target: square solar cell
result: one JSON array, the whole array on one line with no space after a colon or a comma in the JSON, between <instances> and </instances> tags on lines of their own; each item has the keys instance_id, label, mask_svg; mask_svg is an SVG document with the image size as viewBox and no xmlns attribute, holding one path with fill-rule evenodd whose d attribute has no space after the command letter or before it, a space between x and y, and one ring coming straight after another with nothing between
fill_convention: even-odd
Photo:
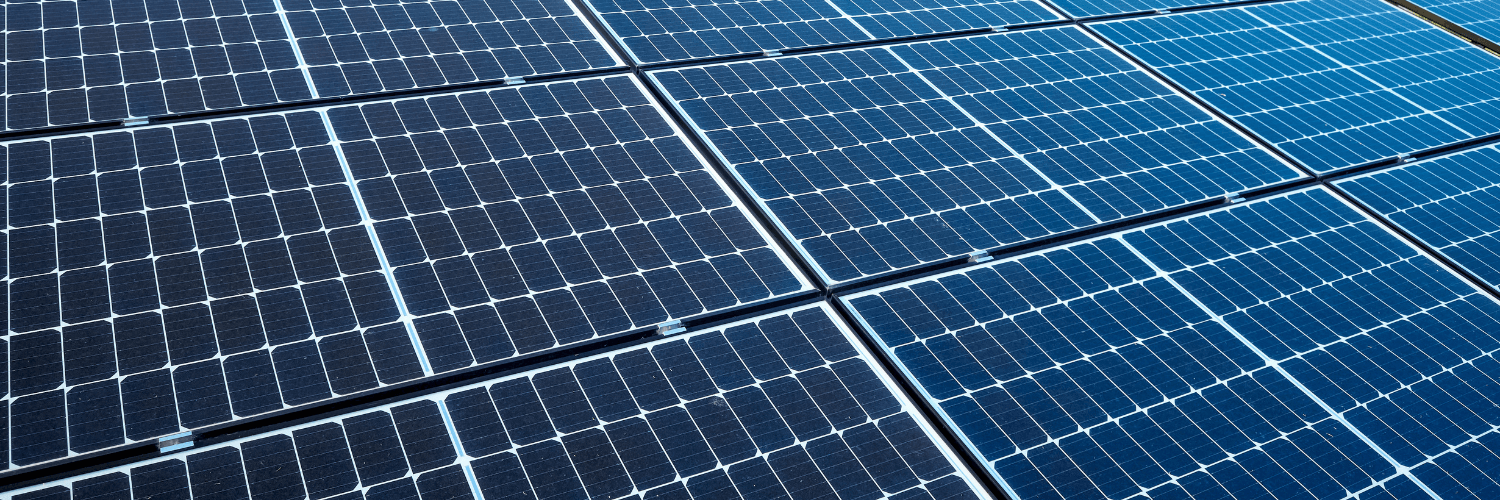
<instances>
[{"instance_id":1,"label":"square solar cell","mask_svg":"<svg viewBox=\"0 0 1500 500\"><path fill-rule=\"evenodd\" d=\"M587 4L638 64L647 64L690 60L792 49L834 46L848 43L975 30L1063 20L1050 8L1034 0L946 0L917 3L878 2L869 0L782 0L702 2L682 5L624 0L587 0Z\"/></svg>"},{"instance_id":2,"label":"square solar cell","mask_svg":"<svg viewBox=\"0 0 1500 500\"><path fill-rule=\"evenodd\" d=\"M1453 493L1497 488L1488 475L1472 473L1493 463L1500 367L1492 355L1500 343L1500 304L1326 190L1317 187L1001 261L868 291L842 299L903 370L1018 498L1105 498L1248 495L1277 498L1453 497Z\"/></svg>"},{"instance_id":3,"label":"square solar cell","mask_svg":"<svg viewBox=\"0 0 1500 500\"><path fill-rule=\"evenodd\" d=\"M324 110L384 258L390 268L407 313L411 314L423 357L434 372L444 372L616 334L801 293L812 289L757 226L632 77L618 76L331 108Z\"/></svg>"},{"instance_id":4,"label":"square solar cell","mask_svg":"<svg viewBox=\"0 0 1500 500\"><path fill-rule=\"evenodd\" d=\"M156 1L124 0L69 0L25 3L12 2L0 7L0 18L5 21L6 60L0 63L6 85L0 85L4 130L18 130L295 101L313 97L273 0Z\"/></svg>"},{"instance_id":5,"label":"square solar cell","mask_svg":"<svg viewBox=\"0 0 1500 500\"><path fill-rule=\"evenodd\" d=\"M1074 26L684 69L661 70L650 74L748 190L828 284L842 283L1290 181L1303 176Z\"/></svg>"},{"instance_id":6,"label":"square solar cell","mask_svg":"<svg viewBox=\"0 0 1500 500\"><path fill-rule=\"evenodd\" d=\"M0 143L6 159L6 335L0 343L8 347L3 405L9 415L4 468L28 466L393 384L423 375L374 245L320 115L304 111L117 131Z\"/></svg>"},{"instance_id":7,"label":"square solar cell","mask_svg":"<svg viewBox=\"0 0 1500 500\"><path fill-rule=\"evenodd\" d=\"M1371 0L1290 2L1097 23L1090 27L1319 175L1391 159L1500 132L1500 59L1389 4Z\"/></svg>"},{"instance_id":8,"label":"square solar cell","mask_svg":"<svg viewBox=\"0 0 1500 500\"><path fill-rule=\"evenodd\" d=\"M309 78L321 97L357 94L562 73L622 66L617 57L605 48L601 38L570 2L563 0L470 0L448 1L408 0L377 2L326 0L281 0L288 31L293 34Z\"/></svg>"},{"instance_id":9,"label":"square solar cell","mask_svg":"<svg viewBox=\"0 0 1500 500\"><path fill-rule=\"evenodd\" d=\"M1500 243L1496 237L1500 230L1500 213L1495 213L1500 201L1500 150L1490 147L1432 159L1339 181L1335 185L1348 193L1356 200L1442 255L1448 258L1492 287L1500 287Z\"/></svg>"},{"instance_id":10,"label":"square solar cell","mask_svg":"<svg viewBox=\"0 0 1500 500\"><path fill-rule=\"evenodd\" d=\"M980 499L983 489L946 445L826 304L814 304L507 376L503 378L389 404L26 489L11 497L20 500L127 494L139 498L233 498L411 498L751 498Z\"/></svg>"}]
</instances>

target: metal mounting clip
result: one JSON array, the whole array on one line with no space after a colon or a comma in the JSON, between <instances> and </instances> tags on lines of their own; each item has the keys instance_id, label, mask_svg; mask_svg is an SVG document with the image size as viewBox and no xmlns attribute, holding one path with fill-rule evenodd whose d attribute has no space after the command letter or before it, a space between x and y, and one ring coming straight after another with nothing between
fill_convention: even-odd
<instances>
[{"instance_id":1,"label":"metal mounting clip","mask_svg":"<svg viewBox=\"0 0 1500 500\"><path fill-rule=\"evenodd\" d=\"M1155 13L1158 14L1169 14L1172 12L1171 9L1155 9Z\"/></svg>"},{"instance_id":2,"label":"metal mounting clip","mask_svg":"<svg viewBox=\"0 0 1500 500\"><path fill-rule=\"evenodd\" d=\"M158 440L158 447L161 453L170 453L179 450L188 448L193 446L192 436L192 432L184 432L163 437Z\"/></svg>"},{"instance_id":3,"label":"metal mounting clip","mask_svg":"<svg viewBox=\"0 0 1500 500\"><path fill-rule=\"evenodd\" d=\"M780 56L783 54L778 50L773 49L763 50L763 55L766 57L773 57Z\"/></svg>"},{"instance_id":4,"label":"metal mounting clip","mask_svg":"<svg viewBox=\"0 0 1500 500\"><path fill-rule=\"evenodd\" d=\"M507 77L502 81L508 85L517 85L526 83L524 77Z\"/></svg>"},{"instance_id":5,"label":"metal mounting clip","mask_svg":"<svg viewBox=\"0 0 1500 500\"><path fill-rule=\"evenodd\" d=\"M967 261L973 263L987 262L994 259L988 252L982 251L976 251L969 254Z\"/></svg>"},{"instance_id":6,"label":"metal mounting clip","mask_svg":"<svg viewBox=\"0 0 1500 500\"><path fill-rule=\"evenodd\" d=\"M1004 32L1008 31L1008 27L992 27L990 31L998 33L1000 32Z\"/></svg>"},{"instance_id":7,"label":"metal mounting clip","mask_svg":"<svg viewBox=\"0 0 1500 500\"><path fill-rule=\"evenodd\" d=\"M1410 159L1410 153L1401 153L1396 155L1395 160L1395 164L1402 164L1407 163Z\"/></svg>"},{"instance_id":8,"label":"metal mounting clip","mask_svg":"<svg viewBox=\"0 0 1500 500\"><path fill-rule=\"evenodd\" d=\"M655 333L660 336L667 336L685 332L686 329L681 320L675 320L659 324Z\"/></svg>"},{"instance_id":9,"label":"metal mounting clip","mask_svg":"<svg viewBox=\"0 0 1500 500\"><path fill-rule=\"evenodd\" d=\"M1224 200L1226 204L1235 204L1240 203L1245 201L1245 198L1239 193L1232 193L1225 196Z\"/></svg>"},{"instance_id":10,"label":"metal mounting clip","mask_svg":"<svg viewBox=\"0 0 1500 500\"><path fill-rule=\"evenodd\" d=\"M121 122L122 126L129 127L139 126L148 124L150 119L147 117L135 117L133 118L129 118Z\"/></svg>"}]
</instances>

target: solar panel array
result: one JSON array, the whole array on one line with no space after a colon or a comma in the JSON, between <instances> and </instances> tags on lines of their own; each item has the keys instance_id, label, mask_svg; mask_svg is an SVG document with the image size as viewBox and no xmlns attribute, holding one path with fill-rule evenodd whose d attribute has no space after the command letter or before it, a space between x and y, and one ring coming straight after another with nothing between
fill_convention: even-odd
<instances>
[{"instance_id":1,"label":"solar panel array","mask_svg":"<svg viewBox=\"0 0 1500 500\"><path fill-rule=\"evenodd\" d=\"M1500 132L1500 59L1390 5L1374 0L1288 2L1091 24L1094 30L1319 174L1390 159Z\"/></svg>"},{"instance_id":2,"label":"solar panel array","mask_svg":"<svg viewBox=\"0 0 1500 500\"><path fill-rule=\"evenodd\" d=\"M1500 286L1500 242L1495 235L1500 229L1500 213L1494 212L1500 205L1500 188L1500 152L1491 146L1454 155L1441 157L1340 181L1335 184L1358 201L1491 286Z\"/></svg>"},{"instance_id":3,"label":"solar panel array","mask_svg":"<svg viewBox=\"0 0 1500 500\"><path fill-rule=\"evenodd\" d=\"M605 48L600 38L567 0L440 1L436 2L409 0L382 2L327 0L279 0L290 32L294 35L310 79L322 97L376 92L561 73L620 66L619 60Z\"/></svg>"},{"instance_id":4,"label":"solar panel array","mask_svg":"<svg viewBox=\"0 0 1500 500\"><path fill-rule=\"evenodd\" d=\"M701 134L829 283L845 282L1296 179L1300 174L1076 28L1063 27L761 61L658 71L651 74Z\"/></svg>"},{"instance_id":5,"label":"solar panel array","mask_svg":"<svg viewBox=\"0 0 1500 500\"><path fill-rule=\"evenodd\" d=\"M886 348L1019 499L1165 497L1373 498L1433 492L1446 499L1497 487L1481 470L1492 470L1500 364L1494 359L1500 304L1321 188L1315 188L1000 262L886 287L844 299Z\"/></svg>"},{"instance_id":6,"label":"solar panel array","mask_svg":"<svg viewBox=\"0 0 1500 500\"><path fill-rule=\"evenodd\" d=\"M382 250L433 371L443 372L748 304L809 289L695 153L632 77L619 76L327 109L327 115Z\"/></svg>"},{"instance_id":7,"label":"solar panel array","mask_svg":"<svg viewBox=\"0 0 1500 500\"><path fill-rule=\"evenodd\" d=\"M1500 58L1380 0L1277 0L1234 6L1234 0L799 0L663 2L624 0L25 0L0 4L6 58L0 62L1 268L0 499L165 498L789 498L793 499L1496 498L1500 487L1500 144ZM1483 35L1492 17L1484 4L1419 2L1422 7Z\"/></svg>"},{"instance_id":8,"label":"solar panel array","mask_svg":"<svg viewBox=\"0 0 1500 500\"><path fill-rule=\"evenodd\" d=\"M29 500L112 496L148 498L350 498L523 498L901 498L976 499L974 478L963 472L891 381L883 376L849 330L837 326L827 305L814 305L756 317L720 328L672 338L329 419L29 489L13 498Z\"/></svg>"},{"instance_id":9,"label":"solar panel array","mask_svg":"<svg viewBox=\"0 0 1500 500\"><path fill-rule=\"evenodd\" d=\"M7 143L8 372L9 466L19 467L190 430L589 340L801 292L809 288L741 210L630 77L613 77L173 126Z\"/></svg>"},{"instance_id":10,"label":"solar panel array","mask_svg":"<svg viewBox=\"0 0 1500 500\"><path fill-rule=\"evenodd\" d=\"M213 0L209 1L139 0L57 0L42 2L12 2L0 9L5 28L5 60L0 62L0 96L4 101L4 130L20 130L293 102L316 98L617 67L622 65L570 2L560 0L438 1L363 2L332 0Z\"/></svg>"},{"instance_id":11,"label":"solar panel array","mask_svg":"<svg viewBox=\"0 0 1500 500\"><path fill-rule=\"evenodd\" d=\"M677 4L634 0L585 0L637 64L648 64L841 45L850 43L1063 20L1053 9L1035 0L944 0L924 2L880 2L865 0L821 0L713 1Z\"/></svg>"}]
</instances>

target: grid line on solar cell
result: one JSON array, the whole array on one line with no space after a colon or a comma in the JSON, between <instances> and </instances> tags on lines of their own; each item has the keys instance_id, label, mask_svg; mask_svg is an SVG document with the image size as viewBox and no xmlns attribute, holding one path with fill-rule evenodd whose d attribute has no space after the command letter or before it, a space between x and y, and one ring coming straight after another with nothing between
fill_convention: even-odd
<instances>
[{"instance_id":1,"label":"grid line on solar cell","mask_svg":"<svg viewBox=\"0 0 1500 500\"><path fill-rule=\"evenodd\" d=\"M1500 40L1500 9L1491 3L1487 2L1468 0L1416 0L1411 2L1430 12L1471 31L1473 33L1491 41Z\"/></svg>"},{"instance_id":2,"label":"grid line on solar cell","mask_svg":"<svg viewBox=\"0 0 1500 500\"><path fill-rule=\"evenodd\" d=\"M1140 13L1166 13L1171 10L1192 7L1204 7L1222 4L1237 3L1239 0L1050 0L1053 5L1074 19L1080 20L1105 16Z\"/></svg>"},{"instance_id":3,"label":"grid line on solar cell","mask_svg":"<svg viewBox=\"0 0 1500 500\"><path fill-rule=\"evenodd\" d=\"M444 372L781 297L810 289L688 145L633 78L620 76L335 108L325 110L355 188L433 372Z\"/></svg>"},{"instance_id":4,"label":"grid line on solar cell","mask_svg":"<svg viewBox=\"0 0 1500 500\"><path fill-rule=\"evenodd\" d=\"M1491 147L1433 159L1340 181L1335 185L1364 205L1454 262L1492 287L1500 286L1500 243L1495 233L1500 232L1500 215L1494 212L1500 205L1500 152Z\"/></svg>"},{"instance_id":5,"label":"grid line on solar cell","mask_svg":"<svg viewBox=\"0 0 1500 500\"><path fill-rule=\"evenodd\" d=\"M1246 486L1277 498L1439 493L1442 498L1466 488L1479 493L1497 486L1480 471L1495 460L1491 445L1500 440L1500 363L1492 357L1500 347L1500 305L1325 190L1313 189L1087 241L1055 250L878 289L844 299L902 369L942 409L945 418L1020 498L1126 498L1143 492L1153 497L1186 490L1196 496Z\"/></svg>"},{"instance_id":6,"label":"grid line on solar cell","mask_svg":"<svg viewBox=\"0 0 1500 500\"><path fill-rule=\"evenodd\" d=\"M1291 181L1303 175L1074 27L1065 27L695 68L654 71L649 73L706 142L828 283L844 282L1279 183Z\"/></svg>"},{"instance_id":7,"label":"grid line on solar cell","mask_svg":"<svg viewBox=\"0 0 1500 500\"><path fill-rule=\"evenodd\" d=\"M2 406L8 415L5 468L26 466L376 388L422 376L395 301L320 116L314 112L288 113L5 143L7 219L4 233L6 329L0 345L9 348Z\"/></svg>"},{"instance_id":8,"label":"grid line on solar cell","mask_svg":"<svg viewBox=\"0 0 1500 500\"><path fill-rule=\"evenodd\" d=\"M30 488L10 498L32 500L114 493L145 497L180 495L184 498L254 497L371 498L679 498L905 498L978 499L979 486L921 417L824 303L751 318L711 330L687 334L370 409Z\"/></svg>"},{"instance_id":9,"label":"grid line on solar cell","mask_svg":"<svg viewBox=\"0 0 1500 500\"><path fill-rule=\"evenodd\" d=\"M323 97L358 94L623 66L572 4L563 0L444 1L410 0L346 6L338 0L231 0L189 1L93 0L80 7L77 0L10 4L0 7L0 20L5 23L6 60L0 63L0 130L19 130L302 101Z\"/></svg>"},{"instance_id":10,"label":"grid line on solar cell","mask_svg":"<svg viewBox=\"0 0 1500 500\"><path fill-rule=\"evenodd\" d=\"M798 0L728 1L678 5L651 0L587 0L587 4L636 63L647 64L835 45L846 43L1044 22L1064 19L1045 5L1033 0L945 0L938 2L878 2L866 0Z\"/></svg>"},{"instance_id":11,"label":"grid line on solar cell","mask_svg":"<svg viewBox=\"0 0 1500 500\"><path fill-rule=\"evenodd\" d=\"M1392 6L1372 0L1343 0L1335 2L1288 2L1091 24L1093 29L1319 174L1389 159L1500 132L1500 59Z\"/></svg>"}]
</instances>

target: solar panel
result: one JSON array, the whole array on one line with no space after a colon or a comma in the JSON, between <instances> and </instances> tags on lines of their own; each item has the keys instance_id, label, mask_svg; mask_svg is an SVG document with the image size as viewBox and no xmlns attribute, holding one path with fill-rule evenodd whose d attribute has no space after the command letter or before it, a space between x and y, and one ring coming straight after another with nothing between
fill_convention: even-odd
<instances>
[{"instance_id":1,"label":"solar panel","mask_svg":"<svg viewBox=\"0 0 1500 500\"><path fill-rule=\"evenodd\" d=\"M605 48L599 36L567 0L468 0L429 2L424 0L380 1L280 0L289 31L295 35L302 60L319 96L327 97L551 74L622 66L619 60Z\"/></svg>"},{"instance_id":2,"label":"solar panel","mask_svg":"<svg viewBox=\"0 0 1500 500\"><path fill-rule=\"evenodd\" d=\"M1059 9L1073 19L1085 19L1126 14L1149 13L1167 13L1174 9L1205 7L1223 4L1239 3L1239 0L1051 0Z\"/></svg>"},{"instance_id":3,"label":"solar panel","mask_svg":"<svg viewBox=\"0 0 1500 500\"><path fill-rule=\"evenodd\" d=\"M1230 498L1400 498L1491 491L1497 486L1481 470L1493 470L1500 363L1494 359L1500 304L1322 188L1313 188L992 263L877 289L843 299L894 360L1018 498Z\"/></svg>"},{"instance_id":4,"label":"solar panel","mask_svg":"<svg viewBox=\"0 0 1500 500\"><path fill-rule=\"evenodd\" d=\"M1491 286L1500 286L1500 242L1494 235L1500 231L1500 214L1493 212L1500 204L1495 198L1500 191L1500 151L1490 147L1432 159L1339 181L1334 184L1357 201L1443 255Z\"/></svg>"},{"instance_id":5,"label":"solar panel","mask_svg":"<svg viewBox=\"0 0 1500 500\"><path fill-rule=\"evenodd\" d=\"M7 252L8 388L8 468L27 466L350 394L396 383L793 294L809 288L690 151L630 78L618 77L326 109L6 143ZM556 94L573 113L564 115L539 106ZM538 151L550 132L565 154ZM354 140L358 126L377 139ZM521 131L528 158L510 131ZM586 137L592 148L565 142ZM517 117L532 108L541 119Z\"/></svg>"},{"instance_id":6,"label":"solar panel","mask_svg":"<svg viewBox=\"0 0 1500 500\"><path fill-rule=\"evenodd\" d=\"M1386 160L1500 132L1500 59L1386 3L1370 0L1349 0L1334 2L1299 1L1105 22L1090 27L1318 174Z\"/></svg>"},{"instance_id":7,"label":"solar panel","mask_svg":"<svg viewBox=\"0 0 1500 500\"><path fill-rule=\"evenodd\" d=\"M814 305L761 316L724 326L413 399L31 488L12 497L21 500L119 495L141 498L361 498L574 498L904 498L977 499L977 485L845 327L837 325L826 305Z\"/></svg>"},{"instance_id":8,"label":"solar panel","mask_svg":"<svg viewBox=\"0 0 1500 500\"><path fill-rule=\"evenodd\" d=\"M309 99L312 95L272 0L222 0L194 2L123 1L79 3L75 0L8 4L0 8L0 18L5 21L6 60L0 67L4 74L5 130L15 130L272 103Z\"/></svg>"},{"instance_id":9,"label":"solar panel","mask_svg":"<svg viewBox=\"0 0 1500 500\"><path fill-rule=\"evenodd\" d=\"M1302 175L1106 48L1077 27L1061 27L991 35L650 73L681 111L827 283L841 283L1170 208L1293 180Z\"/></svg>"},{"instance_id":10,"label":"solar panel","mask_svg":"<svg viewBox=\"0 0 1500 500\"><path fill-rule=\"evenodd\" d=\"M916 3L879 2L870 0L817 0L715 1L675 4L629 0L585 0L634 61L647 64L838 45L846 43L955 32L1063 20L1061 16L1042 3L1034 0L946 0Z\"/></svg>"},{"instance_id":11,"label":"solar panel","mask_svg":"<svg viewBox=\"0 0 1500 500\"><path fill-rule=\"evenodd\" d=\"M64 0L0 5L0 20L5 22L6 61L0 63L3 130L18 130L301 101L316 98L622 66L572 4L563 0L427 1L347 2L336 0L88 1Z\"/></svg>"},{"instance_id":12,"label":"solar panel","mask_svg":"<svg viewBox=\"0 0 1500 500\"><path fill-rule=\"evenodd\" d=\"M1488 2L1474 1L1427 0L1417 0L1412 3L1489 40L1495 40L1500 39L1500 8Z\"/></svg>"},{"instance_id":13,"label":"solar panel","mask_svg":"<svg viewBox=\"0 0 1500 500\"><path fill-rule=\"evenodd\" d=\"M325 111L372 227L432 372L443 372L729 309L812 290L717 178L632 77L618 76L331 108Z\"/></svg>"},{"instance_id":14,"label":"solar panel","mask_svg":"<svg viewBox=\"0 0 1500 500\"><path fill-rule=\"evenodd\" d=\"M395 301L321 118L312 111L0 143L7 162L6 299L7 335L0 343L9 347L7 396L0 404L9 416L6 468L25 466L382 386L422 376Z\"/></svg>"}]
</instances>

